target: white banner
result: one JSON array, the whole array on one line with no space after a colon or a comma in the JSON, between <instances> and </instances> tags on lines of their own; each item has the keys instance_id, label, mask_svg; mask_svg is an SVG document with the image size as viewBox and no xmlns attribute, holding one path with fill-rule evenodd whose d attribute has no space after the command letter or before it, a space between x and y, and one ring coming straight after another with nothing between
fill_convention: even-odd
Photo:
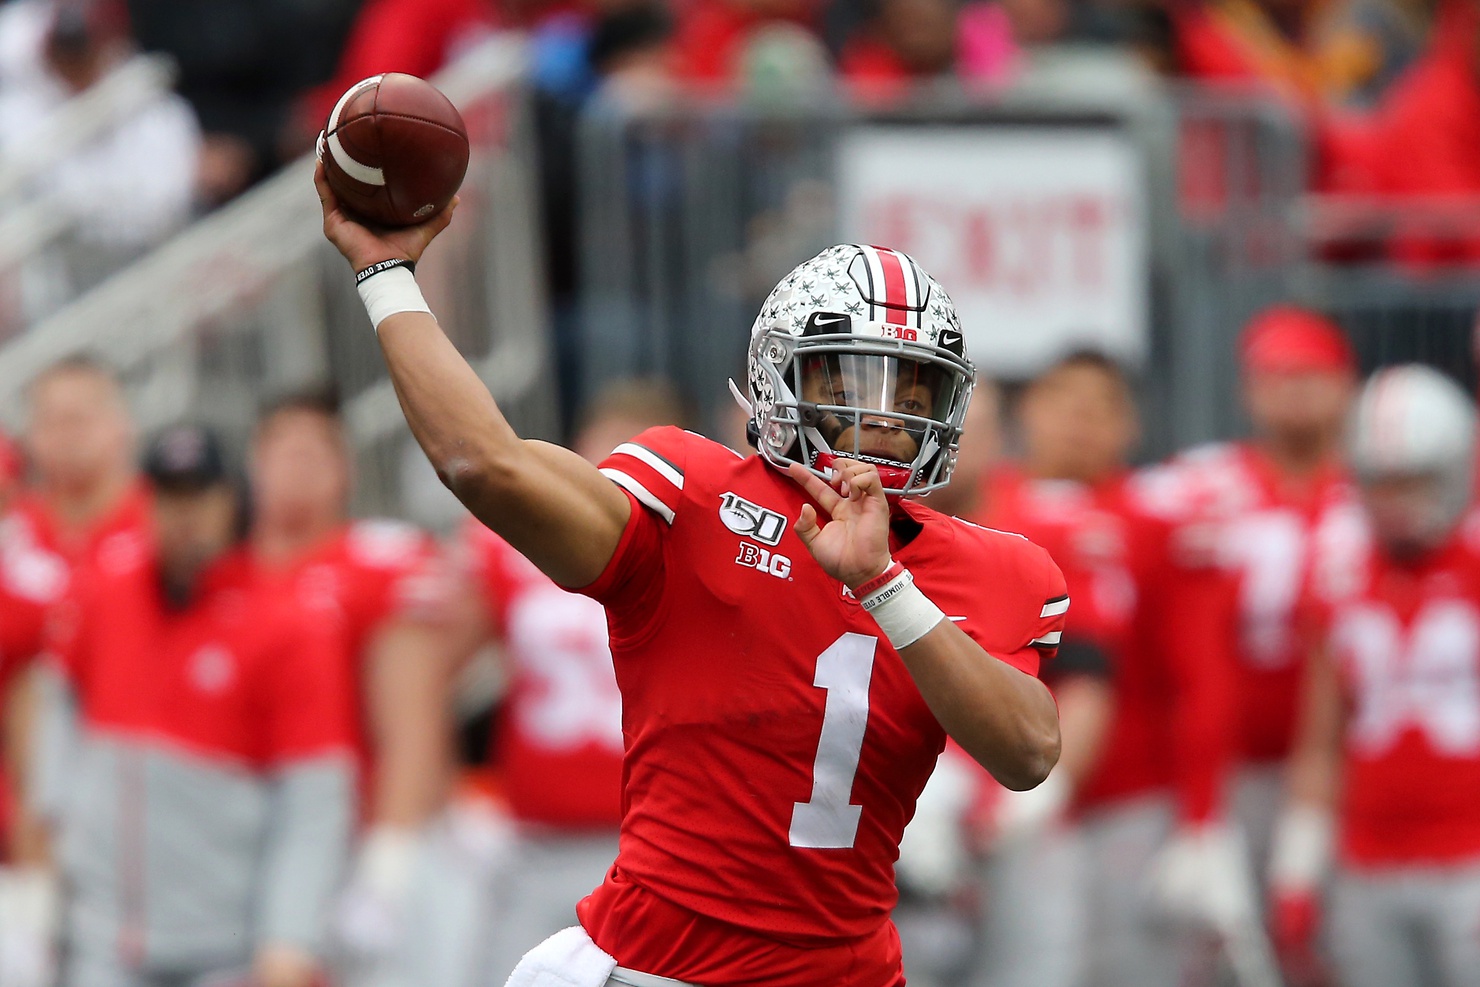
<instances>
[{"instance_id":1,"label":"white banner","mask_svg":"<svg viewBox=\"0 0 1480 987\"><path fill-rule=\"evenodd\" d=\"M844 238L903 249L944 285L960 312L971 358L986 373L996 376L1027 376L1075 345L1095 346L1136 365L1146 356L1148 274L1146 221L1139 154L1130 138L1107 127L1027 126L857 126L841 141L838 202Z\"/></svg>"}]
</instances>

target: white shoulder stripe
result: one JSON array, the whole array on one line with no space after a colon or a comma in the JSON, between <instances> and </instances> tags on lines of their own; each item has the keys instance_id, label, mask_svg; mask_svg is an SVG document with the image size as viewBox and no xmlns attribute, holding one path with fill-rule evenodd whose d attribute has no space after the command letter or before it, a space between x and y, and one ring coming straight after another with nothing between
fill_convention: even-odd
<instances>
[{"instance_id":1,"label":"white shoulder stripe","mask_svg":"<svg viewBox=\"0 0 1480 987\"><path fill-rule=\"evenodd\" d=\"M627 442L616 447L613 451L613 455L621 454L630 456L644 463L666 479L681 491L684 485L684 475L665 460L644 447L635 443Z\"/></svg>"},{"instance_id":2,"label":"white shoulder stripe","mask_svg":"<svg viewBox=\"0 0 1480 987\"><path fill-rule=\"evenodd\" d=\"M1061 599L1045 603L1040 614L1040 618L1045 618L1060 615L1065 613L1069 610L1070 604L1070 600L1067 596Z\"/></svg>"},{"instance_id":3,"label":"white shoulder stripe","mask_svg":"<svg viewBox=\"0 0 1480 987\"><path fill-rule=\"evenodd\" d=\"M1030 644L1034 646L1044 646L1055 647L1060 644L1062 633L1061 631L1053 631L1031 641Z\"/></svg>"},{"instance_id":4,"label":"white shoulder stripe","mask_svg":"<svg viewBox=\"0 0 1480 987\"><path fill-rule=\"evenodd\" d=\"M610 467L602 467L600 472L633 495L641 503L656 513L671 525L675 516L674 512L640 483L625 473Z\"/></svg>"}]
</instances>

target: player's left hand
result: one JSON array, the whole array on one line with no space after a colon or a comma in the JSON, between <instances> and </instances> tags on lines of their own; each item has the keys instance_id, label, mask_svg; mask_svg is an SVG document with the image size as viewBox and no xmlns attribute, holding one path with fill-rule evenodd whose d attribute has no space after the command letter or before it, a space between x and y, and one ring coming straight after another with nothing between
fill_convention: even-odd
<instances>
[{"instance_id":1,"label":"player's left hand","mask_svg":"<svg viewBox=\"0 0 1480 987\"><path fill-rule=\"evenodd\" d=\"M797 535L826 573L853 589L883 573L890 563L888 540L890 511L877 468L870 464L839 458L836 462L830 485L798 463L788 466L789 475L831 519L824 525L812 504L804 504L795 525Z\"/></svg>"}]
</instances>

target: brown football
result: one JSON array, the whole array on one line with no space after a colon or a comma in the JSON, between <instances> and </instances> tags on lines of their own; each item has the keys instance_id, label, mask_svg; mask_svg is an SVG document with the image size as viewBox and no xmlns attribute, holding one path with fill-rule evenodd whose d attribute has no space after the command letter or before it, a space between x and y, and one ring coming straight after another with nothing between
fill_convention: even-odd
<instances>
[{"instance_id":1,"label":"brown football","mask_svg":"<svg viewBox=\"0 0 1480 987\"><path fill-rule=\"evenodd\" d=\"M424 221L445 208L462 183L470 159L466 127L457 109L438 89L418 77L400 73L386 73L363 80L350 88L336 103L318 143L327 179L344 209L356 217L384 227L404 227Z\"/></svg>"}]
</instances>

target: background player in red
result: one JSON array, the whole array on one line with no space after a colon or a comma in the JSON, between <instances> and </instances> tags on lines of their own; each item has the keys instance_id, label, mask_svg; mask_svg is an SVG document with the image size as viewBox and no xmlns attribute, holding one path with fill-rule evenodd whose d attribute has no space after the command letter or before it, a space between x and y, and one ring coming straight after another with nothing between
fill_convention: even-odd
<instances>
[{"instance_id":1,"label":"background player in red","mask_svg":"<svg viewBox=\"0 0 1480 987\"><path fill-rule=\"evenodd\" d=\"M1183 827L1160 861L1156 877L1159 895L1168 911L1215 926L1251 922L1258 897L1246 883L1251 855L1255 874L1263 874L1280 797L1284 764L1290 749L1306 647L1297 604L1308 572L1349 527L1355 509L1340 446L1354 385L1355 360L1343 331L1322 315L1281 305L1253 318L1240 341L1244 401L1255 433L1250 440L1199 448L1180 455L1156 483L1174 490L1166 499L1175 501L1163 626L1170 647L1228 669L1233 676L1226 710L1204 709L1199 717L1208 722L1231 715L1234 770L1226 794L1224 770L1202 772L1208 783L1203 812L1183 812ZM1199 586L1210 569L1227 573L1223 600L1188 600L1183 587Z\"/></svg>"},{"instance_id":2,"label":"background player in red","mask_svg":"<svg viewBox=\"0 0 1480 987\"><path fill-rule=\"evenodd\" d=\"M946 481L973 379L955 312L941 287L895 250L849 245L830 248L786 277L768 299L752 332L748 393L760 456L746 457L676 428L652 430L616 451L599 471L570 451L516 437L483 385L436 325L405 266L450 222L450 210L419 227L378 236L343 216L319 173L326 232L357 271L382 264L360 287L412 430L442 477L476 515L552 578L606 603L624 713L624 812L618 860L603 885L577 908L580 923L530 951L510 982L604 984L625 969L699 983L891 985L903 982L897 939L887 917L896 897L892 869L900 834L948 733L1009 788L1040 784L1058 757L1058 728L1051 697L1033 673L1062 633L1063 579L1044 553L1023 539L956 522L885 493L925 491Z\"/></svg>"},{"instance_id":3,"label":"background player in red","mask_svg":"<svg viewBox=\"0 0 1480 987\"><path fill-rule=\"evenodd\" d=\"M601 882L617 855L617 835L621 817L622 705L608 644L605 610L593 600L561 589L490 530L470 518L462 534L461 552L468 565L471 617L479 638L497 640L510 683L501 707L492 756L508 812L516 826L516 843L497 881L487 983L502 984L527 950L575 921L575 904ZM586 410L571 448L594 465L645 429L682 421L682 405L672 388L657 380L622 381L601 391Z\"/></svg>"},{"instance_id":4,"label":"background player in red","mask_svg":"<svg viewBox=\"0 0 1480 987\"><path fill-rule=\"evenodd\" d=\"M1318 928L1314 903L1325 884L1334 843L1337 868L1330 896L1329 938L1341 984L1351 987L1403 984L1450 987L1480 983L1480 663L1480 526L1465 517L1473 496L1475 413L1472 402L1456 384L1432 368L1409 364L1380 371L1365 387L1353 417L1351 457L1370 524L1371 560L1317 573L1311 588L1326 633L1310 664L1299 738L1289 773L1290 804L1281 822L1271 880L1285 945L1309 948Z\"/></svg>"},{"instance_id":5,"label":"background player in red","mask_svg":"<svg viewBox=\"0 0 1480 987\"><path fill-rule=\"evenodd\" d=\"M64 983L70 987L250 982L261 987L309 987L320 968L329 904L341 871L353 814L350 714L342 644L325 610L306 605L258 579L248 558L235 548L239 503L215 436L199 427L177 425L150 444L145 467L153 492L152 536L141 554L104 554L78 571L57 632L55 659L65 667L77 718L65 759L70 789L60 819L57 856L68 889Z\"/></svg>"},{"instance_id":6,"label":"background player in red","mask_svg":"<svg viewBox=\"0 0 1480 987\"><path fill-rule=\"evenodd\" d=\"M122 387L112 369L85 355L61 360L37 376L28 389L28 417L23 441L33 473L33 488L16 507L34 527L37 541L70 561L84 560L102 550L124 553L135 550L147 521L147 500L137 476L135 430Z\"/></svg>"},{"instance_id":7,"label":"background player in red","mask_svg":"<svg viewBox=\"0 0 1480 987\"><path fill-rule=\"evenodd\" d=\"M451 769L448 695L453 659L445 612L448 582L434 541L407 524L384 520L350 521L347 516L352 484L350 449L335 398L326 394L299 394L274 401L260 415L251 446L248 470L254 500L249 551L262 577L326 613L343 638L359 754L362 834L341 913L341 932L362 968L412 963L405 941L425 824L443 805ZM421 968L421 980L435 975Z\"/></svg>"},{"instance_id":8,"label":"background player in red","mask_svg":"<svg viewBox=\"0 0 1480 987\"><path fill-rule=\"evenodd\" d=\"M67 569L61 560L35 543L28 523L9 509L21 491L23 464L18 449L0 433L0 707L4 728L0 748L5 758L0 773L0 937L0 982L12 987L43 987L51 975L51 944L55 931L56 889L45 859L43 831L19 795L28 789L33 703L27 702L24 689L16 687L26 666L42 650L46 617L66 589Z\"/></svg>"}]
</instances>

